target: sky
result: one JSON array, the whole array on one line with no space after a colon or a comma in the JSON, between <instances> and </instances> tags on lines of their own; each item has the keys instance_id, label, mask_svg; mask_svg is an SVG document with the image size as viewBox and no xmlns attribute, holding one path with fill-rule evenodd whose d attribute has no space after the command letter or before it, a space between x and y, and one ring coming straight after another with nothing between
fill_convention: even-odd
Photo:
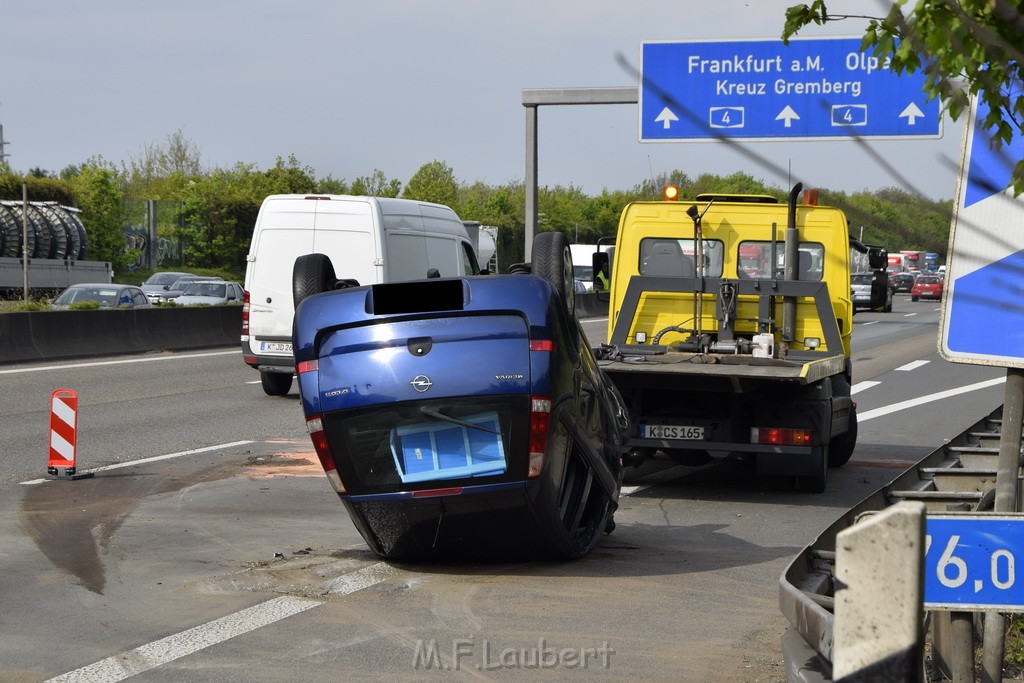
<instances>
[{"instance_id":1,"label":"sky","mask_svg":"<svg viewBox=\"0 0 1024 683\"><path fill-rule=\"evenodd\" d=\"M199 150L204 169L251 163L263 170L291 154L316 174L350 182L377 170L404 183L423 165L436 160L449 164L459 182L497 185L524 180L526 163L524 89L637 86L641 42L778 38L790 0L734 0L658 2L647 0L204 0L55 0L9 3L0 20L0 118L10 166L21 173L35 167L54 172L97 156L118 164L140 158L146 145L162 144L177 130ZM849 141L743 143L743 154L722 143L640 143L637 105L541 107L538 116L538 181L541 186L573 186L589 194L628 189L659 174L679 170L690 176L743 172L781 189L797 178L807 185L849 193L897 186L935 200L953 198L963 125L945 120L941 140L868 141L868 149ZM861 36L866 21L856 19L803 30L801 37ZM879 1L831 0L830 13L883 14ZM884 169L873 156L884 158L894 169Z\"/></svg>"}]
</instances>

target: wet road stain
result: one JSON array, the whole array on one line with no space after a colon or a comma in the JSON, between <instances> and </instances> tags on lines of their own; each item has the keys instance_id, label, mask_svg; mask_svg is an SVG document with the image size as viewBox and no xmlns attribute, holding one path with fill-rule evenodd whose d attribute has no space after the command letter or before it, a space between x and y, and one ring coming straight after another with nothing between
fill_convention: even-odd
<instances>
[{"instance_id":1,"label":"wet road stain","mask_svg":"<svg viewBox=\"0 0 1024 683\"><path fill-rule=\"evenodd\" d=\"M272 476L323 474L313 454L279 453L250 457L241 467L238 462L224 463L196 470L188 468L189 463L166 464L157 475L152 470L133 472L126 470L97 473L95 477L76 481L54 481L29 487L22 500L19 519L20 527L54 566L74 577L81 586L94 593L103 594L106 581L103 558L115 533L137 506L149 497L179 491L195 485L240 476L261 479Z\"/></svg>"}]
</instances>

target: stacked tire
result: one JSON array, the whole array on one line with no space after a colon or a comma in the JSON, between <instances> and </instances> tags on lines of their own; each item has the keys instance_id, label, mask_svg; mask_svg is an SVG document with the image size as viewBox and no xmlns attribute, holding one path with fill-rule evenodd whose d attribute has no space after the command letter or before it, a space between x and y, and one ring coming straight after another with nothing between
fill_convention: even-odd
<instances>
[{"instance_id":1,"label":"stacked tire","mask_svg":"<svg viewBox=\"0 0 1024 683\"><path fill-rule=\"evenodd\" d=\"M20 202L6 201L0 203L0 257L20 257L24 251L33 259L85 260L87 256L87 238L84 226L78 218L74 209L53 203L30 203L26 206Z\"/></svg>"}]
</instances>

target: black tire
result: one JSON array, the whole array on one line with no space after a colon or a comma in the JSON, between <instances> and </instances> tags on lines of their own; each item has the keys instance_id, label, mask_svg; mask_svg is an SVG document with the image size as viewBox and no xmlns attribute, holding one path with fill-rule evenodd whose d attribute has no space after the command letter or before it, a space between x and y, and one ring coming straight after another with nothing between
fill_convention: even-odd
<instances>
[{"instance_id":1,"label":"black tire","mask_svg":"<svg viewBox=\"0 0 1024 683\"><path fill-rule=\"evenodd\" d=\"M890 289L887 294L886 305L885 303L884 312L892 312L893 306L893 293Z\"/></svg>"},{"instance_id":2,"label":"black tire","mask_svg":"<svg viewBox=\"0 0 1024 683\"><path fill-rule=\"evenodd\" d=\"M575 315L575 291L571 253L568 242L564 234L560 232L546 232L535 235L532 247L532 273L544 279L553 285L561 298L564 302L570 315Z\"/></svg>"},{"instance_id":3,"label":"black tire","mask_svg":"<svg viewBox=\"0 0 1024 683\"><path fill-rule=\"evenodd\" d=\"M857 420L856 409L851 407L849 427L847 431L841 435L831 440L829 445L828 462L829 467L838 468L846 464L850 459L855 449L858 432L858 424Z\"/></svg>"},{"instance_id":4,"label":"black tire","mask_svg":"<svg viewBox=\"0 0 1024 683\"><path fill-rule=\"evenodd\" d=\"M52 233L45 219L35 206L28 205L28 215L26 217L22 208L18 207L18 212L22 214L23 221L27 221L35 235L35 241L34 258L41 259L49 259L52 247Z\"/></svg>"},{"instance_id":5,"label":"black tire","mask_svg":"<svg viewBox=\"0 0 1024 683\"><path fill-rule=\"evenodd\" d=\"M309 296L332 290L337 279L333 265L329 257L319 253L315 253L300 256L294 262L292 282L294 307L298 307L299 303Z\"/></svg>"},{"instance_id":6,"label":"black tire","mask_svg":"<svg viewBox=\"0 0 1024 683\"><path fill-rule=\"evenodd\" d=\"M290 373L282 373L261 371L261 383L264 391L267 395L274 396L282 396L287 395L291 388L294 376Z\"/></svg>"},{"instance_id":7,"label":"black tire","mask_svg":"<svg viewBox=\"0 0 1024 683\"><path fill-rule=\"evenodd\" d=\"M819 494L825 491L827 479L827 472L829 464L829 449L827 445L822 447L814 448L812 452L815 458L815 471L809 474L795 477L795 483L796 489L803 492Z\"/></svg>"},{"instance_id":8,"label":"black tire","mask_svg":"<svg viewBox=\"0 0 1024 683\"><path fill-rule=\"evenodd\" d=\"M61 218L49 207L43 206L38 208L43 215L50 229L52 236L52 240L50 258L57 259L66 259L70 243L69 237Z\"/></svg>"},{"instance_id":9,"label":"black tire","mask_svg":"<svg viewBox=\"0 0 1024 683\"><path fill-rule=\"evenodd\" d=\"M917 296L911 296L911 300L916 303L919 299L919 297Z\"/></svg>"},{"instance_id":10,"label":"black tire","mask_svg":"<svg viewBox=\"0 0 1024 683\"><path fill-rule=\"evenodd\" d=\"M72 260L78 260L81 249L81 236L79 232L78 227L71 214L62 207L54 205L51 209L56 217L62 222L68 241L66 253L66 258Z\"/></svg>"}]
</instances>

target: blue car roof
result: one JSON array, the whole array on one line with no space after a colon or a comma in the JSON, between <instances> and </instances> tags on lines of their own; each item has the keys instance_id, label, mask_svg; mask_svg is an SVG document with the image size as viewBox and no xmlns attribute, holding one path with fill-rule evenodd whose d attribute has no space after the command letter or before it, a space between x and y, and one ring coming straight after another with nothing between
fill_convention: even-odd
<instances>
[{"instance_id":1,"label":"blue car roof","mask_svg":"<svg viewBox=\"0 0 1024 683\"><path fill-rule=\"evenodd\" d=\"M319 334L324 331L400 318L443 320L454 315L467 316L502 312L520 314L526 319L531 339L553 339L556 326L567 324L554 287L544 279L531 275L489 275L460 278L429 279L351 288L314 295L303 300L296 309L293 342L296 361L311 360L317 357L316 343Z\"/></svg>"}]
</instances>

